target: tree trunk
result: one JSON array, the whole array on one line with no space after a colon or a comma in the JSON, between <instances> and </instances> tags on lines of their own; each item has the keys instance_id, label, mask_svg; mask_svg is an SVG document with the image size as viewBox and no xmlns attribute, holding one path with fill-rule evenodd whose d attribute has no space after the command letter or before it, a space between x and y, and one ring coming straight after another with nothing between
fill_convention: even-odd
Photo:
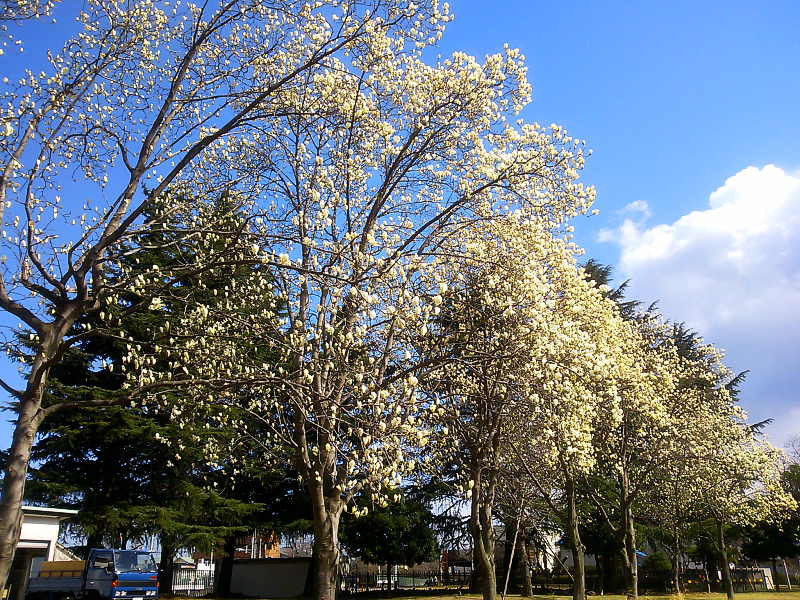
<instances>
[{"instance_id":1,"label":"tree trunk","mask_svg":"<svg viewBox=\"0 0 800 600\"><path fill-rule=\"evenodd\" d=\"M705 567L707 573L710 591L719 591L719 582L717 578L717 562L716 564L717 557L710 552L706 558Z\"/></svg>"},{"instance_id":2,"label":"tree trunk","mask_svg":"<svg viewBox=\"0 0 800 600\"><path fill-rule=\"evenodd\" d=\"M717 526L717 532L722 571L724 588L728 599L730 600L734 600L734 592L733 585L724 537L723 524L719 519L716 524Z\"/></svg>"},{"instance_id":3,"label":"tree trunk","mask_svg":"<svg viewBox=\"0 0 800 600\"><path fill-rule=\"evenodd\" d=\"M680 537L676 526L673 530L673 591L676 595L680 594L681 589L680 584Z\"/></svg>"},{"instance_id":4,"label":"tree trunk","mask_svg":"<svg viewBox=\"0 0 800 600\"><path fill-rule=\"evenodd\" d=\"M103 537L102 532L98 531L90 534L87 538L86 546L84 556L84 560L88 560L91 549L96 548L103 548Z\"/></svg>"},{"instance_id":5,"label":"tree trunk","mask_svg":"<svg viewBox=\"0 0 800 600\"><path fill-rule=\"evenodd\" d=\"M516 559L517 553L517 547L519 528L519 519L514 528L514 533L511 548L508 559L504 559L505 565L505 574L502 598L505 599L508 590L508 586L517 563ZM506 540L508 537L508 532L506 532Z\"/></svg>"},{"instance_id":6,"label":"tree trunk","mask_svg":"<svg viewBox=\"0 0 800 600\"><path fill-rule=\"evenodd\" d=\"M496 428L493 434L491 451L489 455L490 465L486 482L484 487L482 476L483 470L483 460L479 453L473 453L473 461L470 471L473 482L469 527L473 540L473 556L483 575L482 592L483 600L497 600L497 591L496 566L494 553L496 540L493 523L493 502L499 474L500 450L500 437L499 432Z\"/></svg>"},{"instance_id":7,"label":"tree trunk","mask_svg":"<svg viewBox=\"0 0 800 600\"><path fill-rule=\"evenodd\" d=\"M308 485L311 496L314 519L313 564L314 570L312 596L313 600L335 600L337 591L339 558L338 531L342 507L342 502L340 498L323 494L322 483L313 482Z\"/></svg>"},{"instance_id":8,"label":"tree trunk","mask_svg":"<svg viewBox=\"0 0 800 600\"><path fill-rule=\"evenodd\" d=\"M638 600L638 566L636 552L636 536L632 506L632 500L630 496L630 484L627 473L623 470L619 475L618 481L619 485L620 519L619 533L622 538L622 553L626 578L626 593L630 599Z\"/></svg>"},{"instance_id":9,"label":"tree trunk","mask_svg":"<svg viewBox=\"0 0 800 600\"><path fill-rule=\"evenodd\" d=\"M173 562L176 551L176 541L173 535L164 535L160 536L161 549L161 558L159 566L159 593L168 594L172 594L173 574Z\"/></svg>"},{"instance_id":10,"label":"tree trunk","mask_svg":"<svg viewBox=\"0 0 800 600\"><path fill-rule=\"evenodd\" d=\"M516 549L514 544L517 534L516 523L510 522L505 524L505 538L502 565L503 563L503 579L510 581L510 574L513 570L515 565L515 557Z\"/></svg>"},{"instance_id":11,"label":"tree trunk","mask_svg":"<svg viewBox=\"0 0 800 600\"><path fill-rule=\"evenodd\" d=\"M21 509L24 497L26 479L30 455L40 421L37 415L40 407L44 386L43 382L34 388L32 382L20 402L19 412L7 461L0 500L0 590L4 590L6 585L20 536L23 514Z\"/></svg>"},{"instance_id":12,"label":"tree trunk","mask_svg":"<svg viewBox=\"0 0 800 600\"><path fill-rule=\"evenodd\" d=\"M221 597L229 597L231 594L231 584L235 550L236 544L236 535L230 535L225 537L224 544L224 555L221 560L219 575L219 581L217 587L217 595Z\"/></svg>"},{"instance_id":13,"label":"tree trunk","mask_svg":"<svg viewBox=\"0 0 800 600\"><path fill-rule=\"evenodd\" d=\"M774 556L772 559L772 564L773 582L775 591L780 591L780 587L779 585L777 576L778 574L776 558Z\"/></svg>"},{"instance_id":14,"label":"tree trunk","mask_svg":"<svg viewBox=\"0 0 800 600\"><path fill-rule=\"evenodd\" d=\"M522 597L531 597L533 593L528 546L526 537L523 534L521 542L518 547L516 552L517 556L517 563L523 574L521 594Z\"/></svg>"},{"instance_id":15,"label":"tree trunk","mask_svg":"<svg viewBox=\"0 0 800 600\"><path fill-rule=\"evenodd\" d=\"M573 600L585 600L586 596L584 555L585 550L580 538L578 513L577 511L575 481L571 478L567 476L566 480L567 512L567 532L569 540L569 545L573 555L574 570L573 577Z\"/></svg>"},{"instance_id":16,"label":"tree trunk","mask_svg":"<svg viewBox=\"0 0 800 600\"><path fill-rule=\"evenodd\" d=\"M631 505L628 505L623 512L626 514L625 523L625 551L628 557L627 564L628 569L627 576L627 593L629 597L638 600L638 567L636 551L636 535Z\"/></svg>"},{"instance_id":17,"label":"tree trunk","mask_svg":"<svg viewBox=\"0 0 800 600\"><path fill-rule=\"evenodd\" d=\"M479 488L481 484L480 475L473 474L473 481L475 481L471 503L470 531L473 538L473 552L475 561L481 575L481 591L484 600L497 600L497 587L494 552L495 538L492 520L492 507L482 496Z\"/></svg>"},{"instance_id":18,"label":"tree trunk","mask_svg":"<svg viewBox=\"0 0 800 600\"><path fill-rule=\"evenodd\" d=\"M473 566L468 578L468 589L471 594L477 594L482 593L485 578L484 575L483 568L480 563L476 561L473 550Z\"/></svg>"}]
</instances>

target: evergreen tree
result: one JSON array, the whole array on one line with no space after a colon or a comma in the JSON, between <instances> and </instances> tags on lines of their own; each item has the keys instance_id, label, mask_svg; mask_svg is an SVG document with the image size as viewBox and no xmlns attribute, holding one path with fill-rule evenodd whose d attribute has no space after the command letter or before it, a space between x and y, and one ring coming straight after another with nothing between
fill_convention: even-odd
<instances>
[{"instance_id":1,"label":"evergreen tree","mask_svg":"<svg viewBox=\"0 0 800 600\"><path fill-rule=\"evenodd\" d=\"M31 470L28 498L54 506L77 508L80 512L69 525L75 534L86 536L87 548L108 544L115 547L133 541L141 543L147 536L158 535L162 550L162 569L170 571L173 554L182 546L210 550L246 527L261 505L236 495L230 474L246 460L249 437L222 423L231 423L221 412L237 409L193 402L189 416L178 392L162 394L157 401L128 406L110 406L58 412L43 423L32 456L38 468ZM100 321L117 321L119 334L88 337L71 348L63 361L52 368L44 403L112 397L124 393L122 367L128 343L167 344L173 324L193 302L211 303L217 289L225 288L238 278L248 276L251 267L244 262L174 283L167 295L142 310L139 304L151 302L145 289L141 294L130 293L101 313L93 313L76 322L74 330L92 328ZM177 263L199 263L204 249L173 236L168 225L151 228L116 256L116 264L109 265L107 276L113 280L116 272L173 268ZM226 236L236 236L242 228L235 205L226 194L218 201L218 210L228 212ZM208 448L229 448L230 463L206 460ZM156 367L167 373L176 368L166 357ZM164 202L153 209L160 217L169 207ZM195 285L204 276L205 286ZM186 215L173 215L172 219L183 219ZM243 410L238 418L247 418Z\"/></svg>"},{"instance_id":2,"label":"evergreen tree","mask_svg":"<svg viewBox=\"0 0 800 600\"><path fill-rule=\"evenodd\" d=\"M399 565L406 565L410 566L437 559L440 552L439 544L433 532L428 525L433 519L430 508L419 499L399 489L385 494L394 500L387 503L375 499L368 489L359 498L357 510L367 513L355 518L350 516L342 521L341 540L351 553L367 563L387 566L387 583L391 589L391 577L392 567Z\"/></svg>"}]
</instances>

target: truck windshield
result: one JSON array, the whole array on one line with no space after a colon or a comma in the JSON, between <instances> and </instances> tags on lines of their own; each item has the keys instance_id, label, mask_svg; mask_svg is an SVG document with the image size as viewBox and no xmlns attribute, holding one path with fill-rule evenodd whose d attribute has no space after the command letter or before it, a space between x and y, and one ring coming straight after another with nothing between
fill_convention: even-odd
<instances>
[{"instance_id":1,"label":"truck windshield","mask_svg":"<svg viewBox=\"0 0 800 600\"><path fill-rule=\"evenodd\" d=\"M115 563L115 570L118 572L129 572L133 571L140 572L157 572L157 566L151 554L147 552L135 551L115 551L114 555Z\"/></svg>"}]
</instances>

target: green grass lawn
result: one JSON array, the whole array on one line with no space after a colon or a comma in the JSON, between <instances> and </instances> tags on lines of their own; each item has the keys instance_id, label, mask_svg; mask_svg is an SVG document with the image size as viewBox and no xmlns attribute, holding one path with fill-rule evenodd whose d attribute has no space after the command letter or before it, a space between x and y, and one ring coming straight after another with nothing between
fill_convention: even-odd
<instances>
[{"instance_id":1,"label":"green grass lawn","mask_svg":"<svg viewBox=\"0 0 800 600\"><path fill-rule=\"evenodd\" d=\"M737 593L736 597L745 600L800 600L800 590L789 592L777 592L773 591L761 592L749 592ZM684 600L725 600L726 596L724 593L688 593L683 596ZM433 596L438 600L482 600L482 596L478 594L449 594ZM572 596L560 595L539 595L532 595L531 600L555 600L560 599L569 600ZM667 594L644 594L640 596L649 600L675 600L675 597ZM586 596L597 600L627 600L626 596L609 594L602 596ZM420 596L393 596L390 600L419 600ZM518 600L522 597L515 594L507 594L506 598L511 598ZM357 600L358 595L350 597Z\"/></svg>"},{"instance_id":2,"label":"green grass lawn","mask_svg":"<svg viewBox=\"0 0 800 600\"><path fill-rule=\"evenodd\" d=\"M800 589L790 592L786 591L748 592L737 593L736 597L745 600L800 600ZM478 594L439 594L428 596L422 594L405 596L397 595L386 595L382 597L388 600L418 600L428 598L439 600L482 600L482 596ZM725 600L725 593L688 593L683 596L684 600ZM568 600L572 596L560 595L539 595L532 595L531 600ZM663 594L644 594L641 596L647 600L676 600L674 596ZM598 600L627 600L626 595L594 596ZM507 594L507 598L518 600L522 597L517 594ZM358 600L359 594L346 597L353 600ZM378 598L377 594L371 594L367 597L373 599ZM179 599L184 597L178 596L172 596L172 598ZM209 598L205 600L219 600L214 598Z\"/></svg>"}]
</instances>

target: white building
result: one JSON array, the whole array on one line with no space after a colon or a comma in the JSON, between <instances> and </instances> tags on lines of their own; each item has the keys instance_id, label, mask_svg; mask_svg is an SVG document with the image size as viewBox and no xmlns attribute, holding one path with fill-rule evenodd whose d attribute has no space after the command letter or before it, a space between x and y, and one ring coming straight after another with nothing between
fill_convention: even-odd
<instances>
[{"instance_id":1,"label":"white building","mask_svg":"<svg viewBox=\"0 0 800 600\"><path fill-rule=\"evenodd\" d=\"M57 543L60 527L60 522L77 514L76 510L23 506L23 520L19 544L14 559L8 582L7 592L3 593L10 600L22 600L31 565L34 558L42 558L47 561L56 560L68 560L73 557L63 556L57 547Z\"/></svg>"}]
</instances>

